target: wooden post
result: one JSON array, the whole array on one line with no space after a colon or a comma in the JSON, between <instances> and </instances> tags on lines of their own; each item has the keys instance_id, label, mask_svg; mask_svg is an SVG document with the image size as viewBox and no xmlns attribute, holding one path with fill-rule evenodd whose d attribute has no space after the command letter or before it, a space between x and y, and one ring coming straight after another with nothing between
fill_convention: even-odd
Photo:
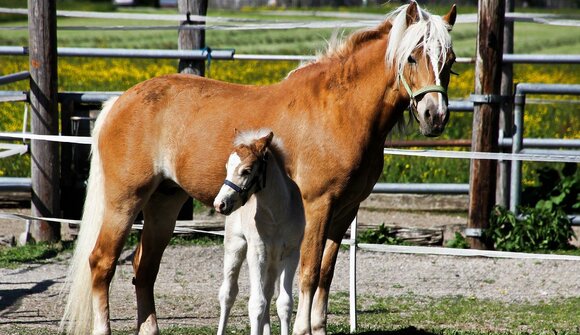
<instances>
[{"instance_id":1,"label":"wooden post","mask_svg":"<svg viewBox=\"0 0 580 335\"><path fill-rule=\"evenodd\" d=\"M496 203L505 208L509 208L510 198L510 187L511 161L507 160L503 161L498 161L498 171L496 197ZM499 138L512 138L513 134L513 103L509 100L505 100L501 105L499 124L500 134ZM512 96L513 92L513 63L502 63L501 96ZM513 50L514 26L513 21L505 22L504 30L503 53L512 54ZM515 7L515 0L506 0L506 12L513 12ZM501 152L511 152L510 148L506 149L502 147Z\"/></svg>"},{"instance_id":2,"label":"wooden post","mask_svg":"<svg viewBox=\"0 0 580 335\"><path fill-rule=\"evenodd\" d=\"M500 104L501 67L503 52L503 29L505 12L505 0L480 0L478 8L478 26L475 80L474 108L472 142L472 151L498 152L498 127ZM477 249L488 249L493 247L489 242L476 235L489 226L490 213L495 202L496 171L497 167L496 162L492 160L472 160L470 171L470 185L468 222L467 227L472 234L467 234L470 247Z\"/></svg>"},{"instance_id":3,"label":"wooden post","mask_svg":"<svg viewBox=\"0 0 580 335\"><path fill-rule=\"evenodd\" d=\"M202 49L205 48L205 29L197 30L180 30L178 38L178 48L186 50ZM178 9L179 13L183 14L185 18L190 18L188 14L206 16L208 4L208 0L178 0ZM193 74L201 76L205 76L205 60L194 60L180 59L178 66L179 73ZM179 213L178 219L183 220L188 220L193 218L193 199L189 197ZM181 21L179 25L196 24L204 23L193 21Z\"/></svg>"},{"instance_id":4,"label":"wooden post","mask_svg":"<svg viewBox=\"0 0 580 335\"><path fill-rule=\"evenodd\" d=\"M197 30L180 30L178 38L178 48L185 50L203 49L205 46L205 30L201 29ZM185 19L187 14L195 15L200 15L204 16L207 14L208 0L178 0L178 9L179 13L184 15ZM205 62L202 60L193 60L179 59L178 72L183 73L194 74L204 76L205 72ZM192 23L197 24L204 23L191 20L193 22L181 21L179 25L186 25Z\"/></svg>"},{"instance_id":5,"label":"wooden post","mask_svg":"<svg viewBox=\"0 0 580 335\"><path fill-rule=\"evenodd\" d=\"M56 0L28 0L29 51L30 91L30 101L32 112L32 120L31 129L34 134L48 135L58 135L57 53L56 18ZM57 143L53 142L33 140L31 148L32 202L32 215L48 217L60 217L60 207L59 180L60 175L59 148ZM50 223L42 221L31 224L31 237L37 241L55 241L60 239L60 224Z\"/></svg>"}]
</instances>

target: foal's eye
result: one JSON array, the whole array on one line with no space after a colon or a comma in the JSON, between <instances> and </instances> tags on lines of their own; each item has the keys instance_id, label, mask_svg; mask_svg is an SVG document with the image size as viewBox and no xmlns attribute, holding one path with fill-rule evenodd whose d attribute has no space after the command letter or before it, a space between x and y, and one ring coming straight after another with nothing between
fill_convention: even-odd
<instances>
[{"instance_id":1,"label":"foal's eye","mask_svg":"<svg viewBox=\"0 0 580 335\"><path fill-rule=\"evenodd\" d=\"M250 175L251 171L251 169L243 169L240 173L241 176L246 176Z\"/></svg>"},{"instance_id":2,"label":"foal's eye","mask_svg":"<svg viewBox=\"0 0 580 335\"><path fill-rule=\"evenodd\" d=\"M408 58L408 63L412 64L416 64L416 59L411 55L409 55Z\"/></svg>"}]
</instances>

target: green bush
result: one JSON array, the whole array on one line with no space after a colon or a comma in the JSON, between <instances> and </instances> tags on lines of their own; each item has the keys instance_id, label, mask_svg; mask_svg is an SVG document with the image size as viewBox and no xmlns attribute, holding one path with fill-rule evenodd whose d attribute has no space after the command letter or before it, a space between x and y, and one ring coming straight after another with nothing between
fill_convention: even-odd
<instances>
[{"instance_id":1,"label":"green bush","mask_svg":"<svg viewBox=\"0 0 580 335\"><path fill-rule=\"evenodd\" d=\"M404 244L403 240L397 237L395 233L391 232L390 228L385 226L384 223L376 228L372 229L368 229L364 231L357 236L357 240L359 243L382 244L397 245Z\"/></svg>"},{"instance_id":2,"label":"green bush","mask_svg":"<svg viewBox=\"0 0 580 335\"><path fill-rule=\"evenodd\" d=\"M469 249L470 247L467 241L463 235L459 232L455 232L454 237L454 238L448 241L446 247L452 248L465 249Z\"/></svg>"},{"instance_id":3,"label":"green bush","mask_svg":"<svg viewBox=\"0 0 580 335\"><path fill-rule=\"evenodd\" d=\"M571 226L571 221L563 210L557 207L551 210L542 207L538 208L524 207L521 208L521 218L517 217L511 212L497 205L492 212L489 228L485 231L485 238L491 239L494 245L496 250L519 252L528 252L554 250L563 250L572 248L568 240L575 236Z\"/></svg>"}]
</instances>

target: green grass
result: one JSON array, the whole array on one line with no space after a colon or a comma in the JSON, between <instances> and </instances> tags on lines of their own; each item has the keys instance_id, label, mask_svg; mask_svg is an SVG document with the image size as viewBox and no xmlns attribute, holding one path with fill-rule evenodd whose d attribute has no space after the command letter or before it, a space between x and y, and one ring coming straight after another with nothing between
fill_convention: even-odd
<instances>
[{"instance_id":1,"label":"green grass","mask_svg":"<svg viewBox=\"0 0 580 335\"><path fill-rule=\"evenodd\" d=\"M358 313L357 332L352 334L381 335L504 335L545 335L568 335L580 333L580 314L576 312L580 306L580 298L569 298L537 303L506 303L461 296L454 296L439 298L418 297L413 295L386 298L370 296L358 296ZM331 293L329 308L329 319L328 330L329 334L349 334L348 292ZM201 327L189 326L170 326L171 320L164 320L161 324L162 334L199 335L207 335L214 334L217 326L205 326ZM15 335L48 334L51 332L38 332L24 326L13 326L8 332ZM249 326L228 326L227 334L249 334ZM275 317L273 316L273 334L280 334ZM130 330L115 332L119 334L133 334Z\"/></svg>"},{"instance_id":2,"label":"green grass","mask_svg":"<svg viewBox=\"0 0 580 335\"><path fill-rule=\"evenodd\" d=\"M42 262L55 257L61 252L70 248L70 244L61 242L56 244L41 243L37 244L29 244L24 246L4 248L0 249L0 268L15 268L23 264L35 263Z\"/></svg>"}]
</instances>

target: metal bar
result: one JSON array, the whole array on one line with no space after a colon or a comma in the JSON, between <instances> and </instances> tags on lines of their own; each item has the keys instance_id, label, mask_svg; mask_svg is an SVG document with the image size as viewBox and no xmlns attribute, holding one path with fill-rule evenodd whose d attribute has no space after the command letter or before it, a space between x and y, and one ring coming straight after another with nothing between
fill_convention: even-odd
<instances>
[{"instance_id":1,"label":"metal bar","mask_svg":"<svg viewBox=\"0 0 580 335\"><path fill-rule=\"evenodd\" d=\"M423 184L417 183L406 183L402 184L396 183L377 183L373 188L373 193L396 193L419 194L468 194L469 190L469 184L436 183Z\"/></svg>"},{"instance_id":2,"label":"metal bar","mask_svg":"<svg viewBox=\"0 0 580 335\"><path fill-rule=\"evenodd\" d=\"M418 140L396 141L388 141L385 143L385 147L399 148L400 147L471 147L471 140L465 139L456 139L454 140Z\"/></svg>"},{"instance_id":3,"label":"metal bar","mask_svg":"<svg viewBox=\"0 0 580 335\"><path fill-rule=\"evenodd\" d=\"M523 138L523 147L526 148L580 148L580 140L576 139L554 139L532 138ZM512 138L505 138L500 141L499 145L502 147L511 147L513 142Z\"/></svg>"},{"instance_id":4,"label":"metal bar","mask_svg":"<svg viewBox=\"0 0 580 335\"><path fill-rule=\"evenodd\" d=\"M72 101L78 103L101 103L113 97L122 95L123 93L121 90L116 92L67 92L59 93L59 101L63 102L66 101Z\"/></svg>"},{"instance_id":5,"label":"metal bar","mask_svg":"<svg viewBox=\"0 0 580 335\"><path fill-rule=\"evenodd\" d=\"M119 57L142 58L176 58L199 59L207 59L207 54L205 50L175 50L153 49L113 49L91 48L74 48L60 47L57 50L59 56L96 57ZM216 59L229 60L233 59L238 60L267 60L278 61L282 60L291 61L315 61L318 57L311 55L268 55L246 54L235 54L235 50L231 49L216 49L211 51L211 58ZM580 55L543 55L521 54L503 54L503 62L510 63L543 64L553 63L566 64L576 64L580 63ZM28 55L29 52L28 47L16 46L0 46L0 55ZM457 58L457 63L474 63L474 59L470 57Z\"/></svg>"},{"instance_id":6,"label":"metal bar","mask_svg":"<svg viewBox=\"0 0 580 335\"><path fill-rule=\"evenodd\" d=\"M238 60L257 60L280 61L314 61L318 58L316 56L306 55L268 55L246 54L244 55L236 54L233 57L233 59Z\"/></svg>"},{"instance_id":7,"label":"metal bar","mask_svg":"<svg viewBox=\"0 0 580 335\"><path fill-rule=\"evenodd\" d=\"M207 50L174 50L152 49L127 49L109 48L105 49L101 48L76 48L60 47L56 49L59 57L95 57L140 58L153 58L176 59L190 59L201 60L208 59L208 55L211 59L226 60L230 60L234 59L235 49L217 49L209 51ZM26 55L30 52L27 47L9 46L0 46L0 54L5 55Z\"/></svg>"},{"instance_id":8,"label":"metal bar","mask_svg":"<svg viewBox=\"0 0 580 335\"><path fill-rule=\"evenodd\" d=\"M516 85L514 104L514 133L512 139L512 153L519 153L523 150L524 114L525 100L527 94L559 94L580 95L580 85L568 84L530 84L524 83ZM522 161L513 161L511 168L510 193L510 204L509 209L517 216L517 207L520 203L521 189Z\"/></svg>"},{"instance_id":9,"label":"metal bar","mask_svg":"<svg viewBox=\"0 0 580 335\"><path fill-rule=\"evenodd\" d=\"M521 54L503 54L503 63L514 63L537 64L579 64L580 62L580 55L543 55Z\"/></svg>"},{"instance_id":10,"label":"metal bar","mask_svg":"<svg viewBox=\"0 0 580 335\"><path fill-rule=\"evenodd\" d=\"M388 141L385 143L385 147L397 148L402 147L471 147L471 140L467 139L455 139L453 140L418 140L396 141ZM523 138L523 148L580 148L580 139L554 139L532 138ZM499 147L507 147L511 148L513 140L510 138L504 138L499 141ZM553 151L548 151L549 153L553 153ZM558 151L559 154L564 152ZM568 152L568 154L572 154L572 152ZM526 150L529 154L531 152Z\"/></svg>"},{"instance_id":11,"label":"metal bar","mask_svg":"<svg viewBox=\"0 0 580 335\"><path fill-rule=\"evenodd\" d=\"M0 192L30 192L32 188L31 185L31 178L27 178L5 177L0 177Z\"/></svg>"},{"instance_id":12,"label":"metal bar","mask_svg":"<svg viewBox=\"0 0 580 335\"><path fill-rule=\"evenodd\" d=\"M15 73L7 75L1 76L0 77L0 85L3 84L13 83L14 82L29 79L31 74L27 71L23 71L21 72Z\"/></svg>"}]
</instances>

